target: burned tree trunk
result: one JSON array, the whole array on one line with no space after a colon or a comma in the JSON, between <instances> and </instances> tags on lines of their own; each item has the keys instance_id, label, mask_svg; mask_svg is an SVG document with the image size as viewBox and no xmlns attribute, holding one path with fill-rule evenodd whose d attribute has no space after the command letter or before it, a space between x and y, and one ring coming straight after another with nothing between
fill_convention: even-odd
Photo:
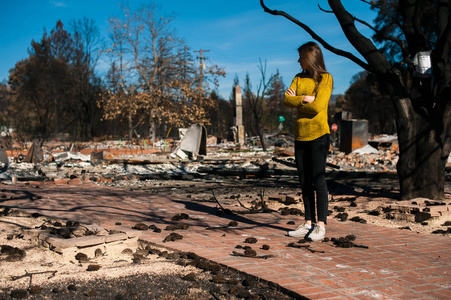
<instances>
[{"instance_id":1,"label":"burned tree trunk","mask_svg":"<svg viewBox=\"0 0 451 300\"><path fill-rule=\"evenodd\" d=\"M445 172L445 166L449 153L449 139L444 139L445 134L444 129L450 121L450 115L449 100L447 107L441 111L437 109L429 112L421 106L414 102L418 101L410 98L402 98L393 100L397 111L397 122L398 140L400 153L397 165L397 169L400 185L401 199L410 199L420 197L425 197L433 199L442 199L444 196ZM423 99L422 101L432 101L429 99Z\"/></svg>"},{"instance_id":2,"label":"burned tree trunk","mask_svg":"<svg viewBox=\"0 0 451 300\"><path fill-rule=\"evenodd\" d=\"M259 121L256 122L256 127L257 133L259 137L261 144L263 152L267 150L266 142L264 137L264 133Z\"/></svg>"}]
</instances>

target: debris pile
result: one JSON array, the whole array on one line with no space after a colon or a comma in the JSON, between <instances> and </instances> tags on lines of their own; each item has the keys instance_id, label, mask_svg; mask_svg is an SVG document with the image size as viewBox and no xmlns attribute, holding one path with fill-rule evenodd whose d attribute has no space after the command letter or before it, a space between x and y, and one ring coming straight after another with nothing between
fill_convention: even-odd
<instances>
[{"instance_id":1,"label":"debris pile","mask_svg":"<svg viewBox=\"0 0 451 300\"><path fill-rule=\"evenodd\" d=\"M48 218L35 213L31 214L18 210L6 208L0 208L0 214L6 221L8 217L17 222L18 218L24 223L23 227L19 233L10 233L11 239L16 238L22 238L28 240L35 246L40 246L61 254L62 258L69 260L76 258L81 255L92 258L107 254L111 256L117 255L126 248L133 249L137 249L140 231L131 229L118 227L117 229L108 231L94 224L81 224L75 221L64 221ZM25 254L16 253L5 245L2 244L0 253L9 257L8 259L13 259Z\"/></svg>"},{"instance_id":2,"label":"debris pile","mask_svg":"<svg viewBox=\"0 0 451 300\"><path fill-rule=\"evenodd\" d=\"M396 166L398 159L398 154L396 150L376 150L376 154L374 151L369 151L367 146L365 151L356 151L360 149L358 149L348 155L343 152L335 153L329 156L327 161L331 164L337 166L342 170L347 171L378 171L383 171L392 172L396 171Z\"/></svg>"},{"instance_id":3,"label":"debris pile","mask_svg":"<svg viewBox=\"0 0 451 300\"><path fill-rule=\"evenodd\" d=\"M384 214L387 219L403 219L407 221L421 223L427 221L441 220L444 219L440 217L451 218L451 200L445 200L441 201L437 200L432 200L425 198L418 198L405 201L400 201L382 206L379 213Z\"/></svg>"},{"instance_id":4,"label":"debris pile","mask_svg":"<svg viewBox=\"0 0 451 300\"><path fill-rule=\"evenodd\" d=\"M41 149L34 143L25 148L16 146L2 153L4 157L1 162L0 181L62 181L67 180L83 182L89 181L107 184L124 181L137 181L157 179L185 179L202 178L206 176L236 176L241 177L297 176L292 139L285 136L275 136L268 140L269 146L267 152L257 148L230 147L230 144L212 144L213 137L205 137L204 129L190 140L188 134L180 141L161 141L153 146L147 141L100 141L71 144L63 142L47 142ZM349 172L359 171L372 172L396 172L396 164L398 160L398 149L396 136L382 136L372 140L367 145L348 154L332 150L327 161L328 171L335 170ZM172 154L166 146L162 148L163 144L171 144ZM281 138L287 142L280 143ZM42 161L36 161L40 156ZM180 155L181 151L187 155Z\"/></svg>"}]
</instances>

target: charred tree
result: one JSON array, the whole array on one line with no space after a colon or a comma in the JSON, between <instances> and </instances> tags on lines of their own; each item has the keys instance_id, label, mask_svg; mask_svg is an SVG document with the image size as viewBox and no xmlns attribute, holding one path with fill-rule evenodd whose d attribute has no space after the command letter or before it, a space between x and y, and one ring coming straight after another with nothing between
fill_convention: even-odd
<instances>
[{"instance_id":1,"label":"charred tree","mask_svg":"<svg viewBox=\"0 0 451 300\"><path fill-rule=\"evenodd\" d=\"M445 167L451 148L451 87L451 47L450 0L427 1L415 0L381 0L369 3L373 9L379 9L379 14L388 13L396 17L389 25L396 28L396 34L384 27L376 28L350 14L343 6L340 0L327 0L331 10L324 13L334 13L348 40L364 59L360 59L348 52L335 48L329 44L306 25L285 12L270 9L260 0L260 3L266 13L282 16L293 22L306 31L327 50L349 59L377 77L393 104L397 129L400 154L397 168L401 194L401 199L410 199L420 197L435 199L444 199ZM356 21L372 28L378 41L395 44L398 50L399 60L389 56L375 46L372 40L362 35L355 26ZM417 72L415 60L420 53L430 53L431 74L427 75ZM382 9L392 9L387 12Z\"/></svg>"}]
</instances>

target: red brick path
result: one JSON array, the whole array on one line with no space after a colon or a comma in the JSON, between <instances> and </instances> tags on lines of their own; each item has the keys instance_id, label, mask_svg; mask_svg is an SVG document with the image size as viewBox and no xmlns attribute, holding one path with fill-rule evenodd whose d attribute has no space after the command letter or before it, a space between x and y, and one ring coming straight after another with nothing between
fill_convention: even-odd
<instances>
[{"instance_id":1,"label":"red brick path","mask_svg":"<svg viewBox=\"0 0 451 300\"><path fill-rule=\"evenodd\" d=\"M406 230L390 229L352 222L340 222L330 218L326 236L332 238L354 234L357 238L355 243L365 245L370 248L339 248L330 243L312 243L310 248L325 252L321 253L285 246L298 240L284 235L294 225L286 225L289 220L301 221L292 216L283 216L277 213L270 214L216 215L216 203L193 202L188 199L179 199L154 195L141 191L134 191L100 186L90 183L79 183L59 185L38 183L10 185L0 185L0 206L16 208L56 218L97 224L108 229L117 228L116 222L121 222L123 227L131 227L138 222L155 225L162 229L175 222L170 219L176 214L187 213L191 219L181 221L191 226L186 230L176 231L184 236L180 241L163 243L164 238L171 232L164 230L160 233L145 231L142 236L143 240L184 251L192 251L201 256L277 284L301 296L311 299L451 299L451 238L438 235L420 234ZM260 255L274 255L275 257L264 259L232 256L232 251L241 251L235 245L249 245ZM232 220L236 220L239 225L225 229L205 230L206 227L227 225ZM246 237L258 238L257 244L244 244ZM270 245L269 251L260 249L263 244Z\"/></svg>"}]
</instances>

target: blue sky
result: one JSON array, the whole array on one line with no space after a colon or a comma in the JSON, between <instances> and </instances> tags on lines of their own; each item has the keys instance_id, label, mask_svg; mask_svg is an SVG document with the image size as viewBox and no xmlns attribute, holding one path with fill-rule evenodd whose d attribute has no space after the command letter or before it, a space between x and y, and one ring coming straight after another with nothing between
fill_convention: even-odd
<instances>
[{"instance_id":1,"label":"blue sky","mask_svg":"<svg viewBox=\"0 0 451 300\"><path fill-rule=\"evenodd\" d=\"M229 98L233 81L237 74L241 85L249 72L253 88L257 87L261 77L258 67L260 59L266 62L267 77L279 70L285 84L289 85L292 79L300 70L296 48L312 38L295 24L280 16L274 16L264 12L258 0L154 0L164 14L174 14L172 25L180 38L184 39L192 51L210 50L203 55L207 57L206 64L216 64L226 70L228 76L220 81L219 92L225 99ZM14 67L16 62L28 56L27 50L33 40L39 41L43 37L44 27L48 32L55 27L57 21L61 20L64 24L86 17L94 20L108 43L108 18L121 15L119 4L125 2L117 0L0 0L1 7L0 18L0 81L7 79L9 69ZM285 11L309 26L334 47L357 54L344 36L334 15L320 11L318 5L328 10L327 0L310 1L292 0L265 0L266 5L272 9ZM348 60L324 50L326 66L334 78L334 94L341 94L346 91L353 76L362 70L359 66ZM374 20L375 14L366 3L358 0L341 0L351 14L370 23ZM138 0L129 0L130 7L137 7L150 1ZM360 25L359 29L368 37L373 33L367 28ZM100 75L105 71L99 68ZM193 53L194 58L199 53Z\"/></svg>"}]
</instances>

